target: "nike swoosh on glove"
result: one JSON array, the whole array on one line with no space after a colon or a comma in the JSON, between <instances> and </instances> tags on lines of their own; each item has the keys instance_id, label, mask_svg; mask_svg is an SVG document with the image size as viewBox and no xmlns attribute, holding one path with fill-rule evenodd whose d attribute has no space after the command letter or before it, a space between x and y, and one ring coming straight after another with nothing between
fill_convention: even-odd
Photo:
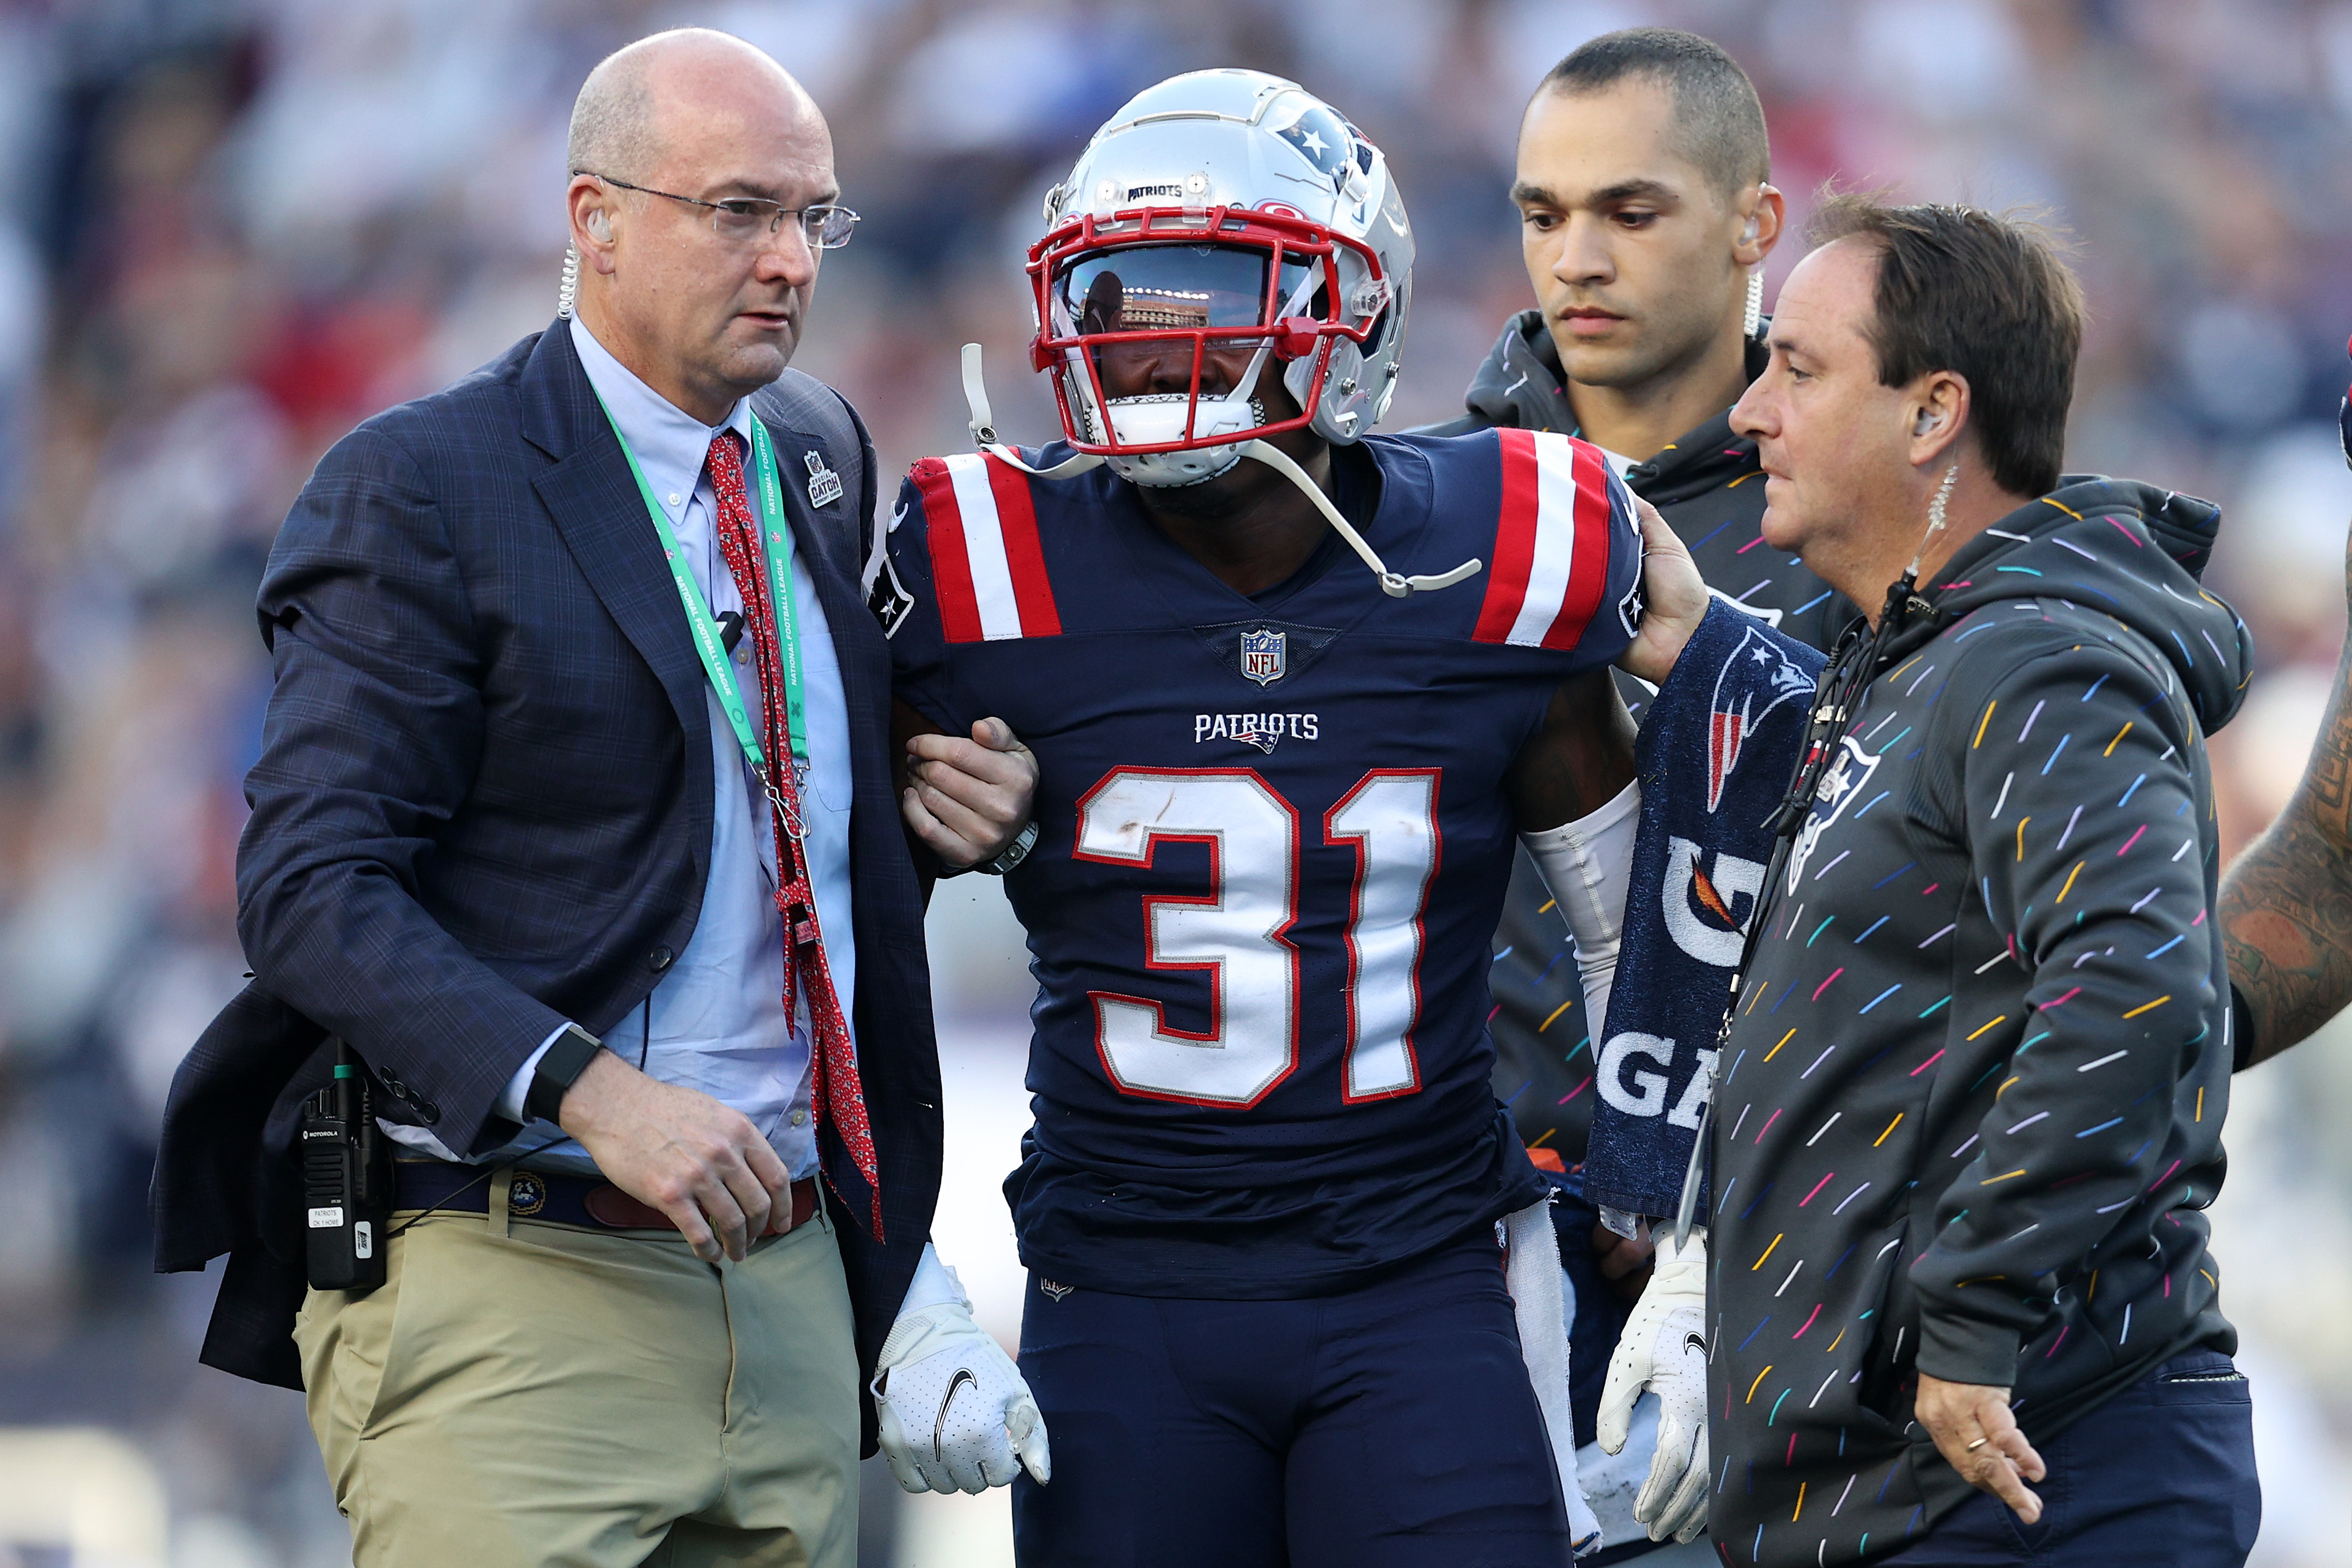
<instances>
[{"instance_id":1,"label":"nike swoosh on glove","mask_svg":"<svg viewBox=\"0 0 2352 1568\"><path fill-rule=\"evenodd\" d=\"M971 1318L967 1301L947 1301L901 1314L882 1348L871 1390L877 1404L879 1446L895 1479L908 1492L961 1490L973 1495L1009 1482L1022 1466L1041 1484L1050 1479L1051 1460L1046 1430L1037 1405L1010 1357Z\"/></svg>"},{"instance_id":2,"label":"nike swoosh on glove","mask_svg":"<svg viewBox=\"0 0 2352 1568\"><path fill-rule=\"evenodd\" d=\"M1703 1234L1695 1231L1678 1252L1669 1234L1659 1239L1654 1274L1633 1309L1611 1360L1595 1433L1603 1450L1613 1455L1625 1448L1633 1406L1643 1391L1654 1392L1660 1406L1656 1452L1633 1511L1654 1542L1693 1540L1706 1524L1709 1482L1706 1417L1707 1354L1705 1335L1706 1260Z\"/></svg>"}]
</instances>

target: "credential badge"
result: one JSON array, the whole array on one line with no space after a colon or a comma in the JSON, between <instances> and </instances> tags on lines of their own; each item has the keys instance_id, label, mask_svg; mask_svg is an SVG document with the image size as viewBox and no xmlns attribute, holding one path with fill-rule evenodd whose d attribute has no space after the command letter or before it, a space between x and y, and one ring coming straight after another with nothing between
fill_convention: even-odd
<instances>
[{"instance_id":1,"label":"credential badge","mask_svg":"<svg viewBox=\"0 0 2352 1568\"><path fill-rule=\"evenodd\" d=\"M828 467L822 451L812 450L803 455L809 476L807 490L812 507L824 507L838 501L844 494L844 485L838 474Z\"/></svg>"},{"instance_id":2,"label":"credential badge","mask_svg":"<svg viewBox=\"0 0 2352 1568\"><path fill-rule=\"evenodd\" d=\"M1240 633L1240 672L1247 678L1263 686L1283 678L1286 672L1286 634L1280 631L1260 628Z\"/></svg>"}]
</instances>

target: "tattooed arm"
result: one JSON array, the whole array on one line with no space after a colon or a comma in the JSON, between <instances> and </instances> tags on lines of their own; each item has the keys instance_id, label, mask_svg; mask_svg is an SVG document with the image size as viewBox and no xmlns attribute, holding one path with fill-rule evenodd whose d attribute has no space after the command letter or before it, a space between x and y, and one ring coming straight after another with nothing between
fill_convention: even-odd
<instances>
[{"instance_id":1,"label":"tattooed arm","mask_svg":"<svg viewBox=\"0 0 2352 1568\"><path fill-rule=\"evenodd\" d=\"M2304 1040L2352 1001L2352 700L2347 700L2347 680L2352 680L2352 643L2348 643L2333 695L2305 774L2278 821L2231 866L2221 884L2219 913L2227 949L2231 978L2251 1019L2251 1040L2236 1042L2238 1054L2250 1066ZM2352 592L2352 561L2347 561L2347 591Z\"/></svg>"}]
</instances>

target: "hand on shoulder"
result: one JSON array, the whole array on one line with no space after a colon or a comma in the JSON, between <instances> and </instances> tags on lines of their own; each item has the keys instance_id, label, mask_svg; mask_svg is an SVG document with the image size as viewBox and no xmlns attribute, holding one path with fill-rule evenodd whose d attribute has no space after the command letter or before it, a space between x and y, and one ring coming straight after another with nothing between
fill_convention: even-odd
<instances>
[{"instance_id":1,"label":"hand on shoulder","mask_svg":"<svg viewBox=\"0 0 2352 1568\"><path fill-rule=\"evenodd\" d=\"M1615 663L1626 672L1654 685L1664 684L1682 651L1707 612L1710 594L1686 547L1652 504L1637 497L1633 499L1643 534L1643 591L1645 608L1636 637Z\"/></svg>"}]
</instances>

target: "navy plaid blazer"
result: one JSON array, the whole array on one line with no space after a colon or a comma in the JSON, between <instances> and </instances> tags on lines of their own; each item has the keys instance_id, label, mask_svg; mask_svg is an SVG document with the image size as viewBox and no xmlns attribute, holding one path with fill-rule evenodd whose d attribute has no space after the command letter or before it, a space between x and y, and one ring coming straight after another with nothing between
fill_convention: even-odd
<instances>
[{"instance_id":1,"label":"navy plaid blazer","mask_svg":"<svg viewBox=\"0 0 2352 1568\"><path fill-rule=\"evenodd\" d=\"M326 454L278 533L257 601L276 674L238 859L239 929L254 981L206 1030L176 1073L152 1188L159 1270L184 1270L230 1254L202 1360L246 1377L300 1386L290 1328L303 1284L292 1127L303 1095L328 1079L335 1038L348 1041L388 1086L391 1113L426 1122L448 1147L478 1155L514 1134L492 1105L521 1061L567 1017L604 1036L639 1005L694 934L709 865L714 786L704 674L624 455L561 322L454 386L372 418ZM940 1087L922 929L923 897L893 790L888 653L857 586L874 506L873 455L845 402L807 377L793 372L755 401L788 471L814 450L864 476L854 493L821 509L790 482L783 493L833 633L848 703L855 791L851 828L860 1070L879 1154L886 1245L836 1210L861 1357L869 1376L929 1228L940 1171Z\"/></svg>"}]
</instances>

